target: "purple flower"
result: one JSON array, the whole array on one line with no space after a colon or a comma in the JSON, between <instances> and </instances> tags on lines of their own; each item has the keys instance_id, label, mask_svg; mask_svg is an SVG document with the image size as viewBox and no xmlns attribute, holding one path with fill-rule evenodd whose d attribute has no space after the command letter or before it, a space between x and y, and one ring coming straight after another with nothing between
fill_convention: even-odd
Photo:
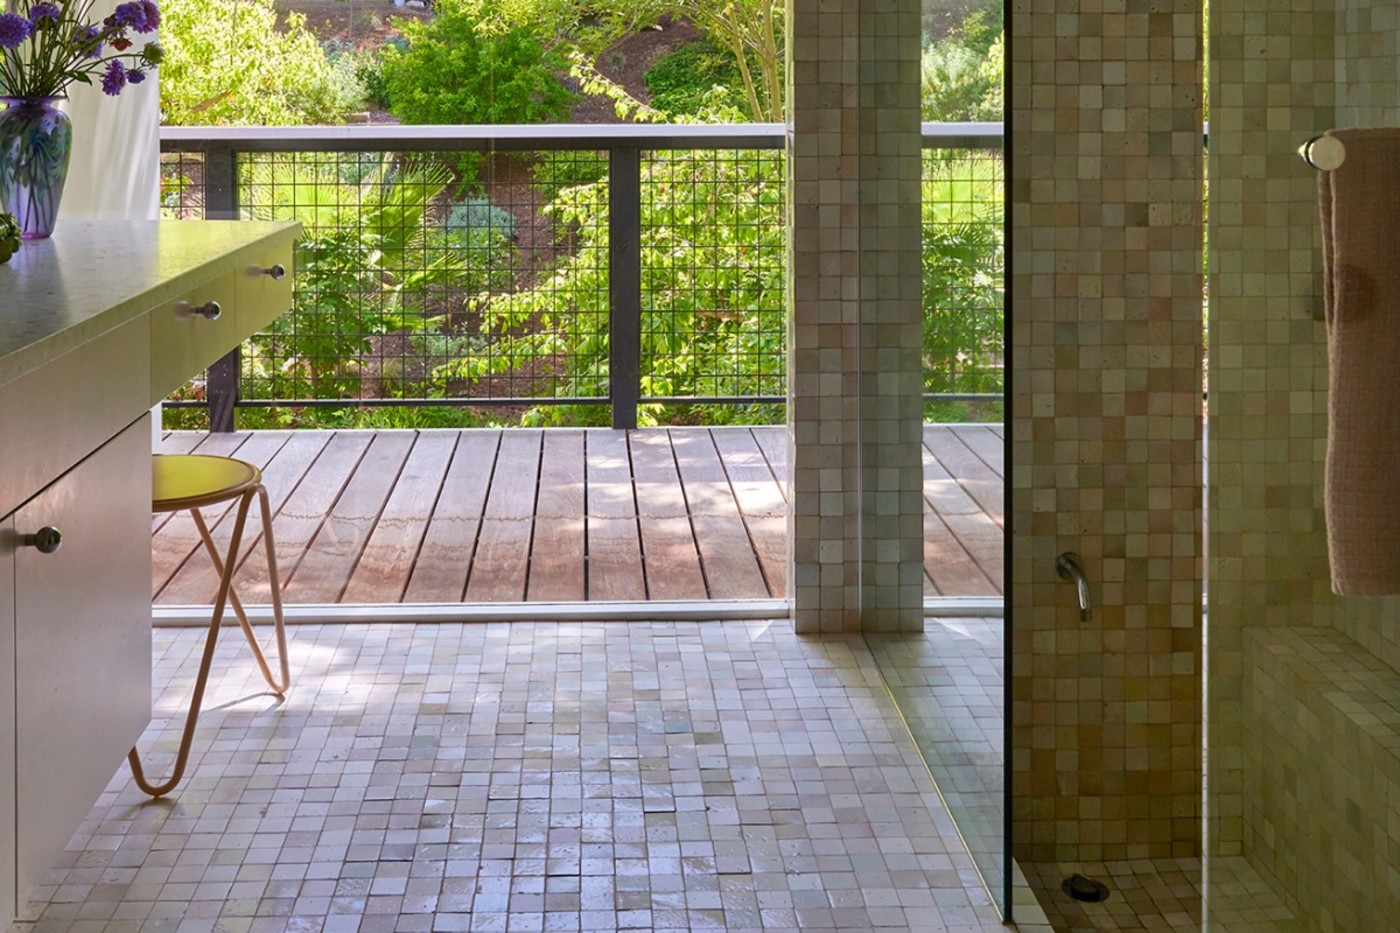
<instances>
[{"instance_id":1,"label":"purple flower","mask_svg":"<svg viewBox=\"0 0 1400 933\"><path fill-rule=\"evenodd\" d=\"M117 96L129 80L125 67L120 60L114 59L109 63L102 80L102 86L103 92L111 96Z\"/></svg>"},{"instance_id":2,"label":"purple flower","mask_svg":"<svg viewBox=\"0 0 1400 933\"><path fill-rule=\"evenodd\" d=\"M99 39L102 33L101 28L95 25L90 25L85 27L81 27L74 33L74 42L80 49L92 44L87 53L87 58L100 58L105 44Z\"/></svg>"},{"instance_id":3,"label":"purple flower","mask_svg":"<svg viewBox=\"0 0 1400 933\"><path fill-rule=\"evenodd\" d=\"M147 76L144 71L137 69L131 69L126 72L127 82L132 85L136 85L141 83L145 80Z\"/></svg>"},{"instance_id":4,"label":"purple flower","mask_svg":"<svg viewBox=\"0 0 1400 933\"><path fill-rule=\"evenodd\" d=\"M147 31L155 30L160 25L160 13L157 4L154 0L138 0L145 14L147 27Z\"/></svg>"},{"instance_id":5,"label":"purple flower","mask_svg":"<svg viewBox=\"0 0 1400 933\"><path fill-rule=\"evenodd\" d=\"M34 27L38 28L41 22L47 20L58 21L61 16L61 10L58 5L51 3L36 3L30 9L30 19Z\"/></svg>"},{"instance_id":6,"label":"purple flower","mask_svg":"<svg viewBox=\"0 0 1400 933\"><path fill-rule=\"evenodd\" d=\"M153 28L148 24L146 10L138 0L120 4L114 9L113 13L105 22L112 26L119 28L130 28L139 33L149 32Z\"/></svg>"},{"instance_id":7,"label":"purple flower","mask_svg":"<svg viewBox=\"0 0 1400 933\"><path fill-rule=\"evenodd\" d=\"M8 49L16 47L30 36L33 27L28 19L18 14L6 13L0 15L0 48Z\"/></svg>"}]
</instances>

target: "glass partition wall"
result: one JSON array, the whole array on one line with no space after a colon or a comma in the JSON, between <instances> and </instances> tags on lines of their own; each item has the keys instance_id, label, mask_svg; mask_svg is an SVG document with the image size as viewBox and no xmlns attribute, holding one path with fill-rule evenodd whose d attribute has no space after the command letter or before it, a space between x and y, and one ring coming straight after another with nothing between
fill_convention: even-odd
<instances>
[{"instance_id":1,"label":"glass partition wall","mask_svg":"<svg viewBox=\"0 0 1400 933\"><path fill-rule=\"evenodd\" d=\"M1004 502L1004 217L1002 152L931 149L926 138L923 172L923 291L925 380L924 473L924 547L926 612L922 634L866 634L865 641L994 902L1006 916L1010 898L1007 862L1004 625L1002 610ZM923 0L922 116L925 121L1002 121L1002 6L944 0Z\"/></svg>"}]
</instances>

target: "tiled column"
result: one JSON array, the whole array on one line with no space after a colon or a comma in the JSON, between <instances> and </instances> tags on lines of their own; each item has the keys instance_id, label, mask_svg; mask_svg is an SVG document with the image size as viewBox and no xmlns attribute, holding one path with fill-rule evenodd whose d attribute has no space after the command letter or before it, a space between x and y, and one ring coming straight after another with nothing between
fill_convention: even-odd
<instances>
[{"instance_id":1,"label":"tiled column","mask_svg":"<svg viewBox=\"0 0 1400 933\"><path fill-rule=\"evenodd\" d=\"M801 632L918 630L922 627L921 308L920 299L919 0L792 0L789 6L789 251L789 461L792 469L790 566L795 628Z\"/></svg>"}]
</instances>

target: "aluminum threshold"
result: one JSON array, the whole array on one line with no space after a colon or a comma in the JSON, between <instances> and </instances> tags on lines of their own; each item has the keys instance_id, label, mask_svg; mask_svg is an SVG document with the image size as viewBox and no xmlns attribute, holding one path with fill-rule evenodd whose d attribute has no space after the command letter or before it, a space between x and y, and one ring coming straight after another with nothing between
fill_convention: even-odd
<instances>
[{"instance_id":1,"label":"aluminum threshold","mask_svg":"<svg viewBox=\"0 0 1400 933\"><path fill-rule=\"evenodd\" d=\"M591 602L362 604L285 604L284 617L286 624L421 623L454 623L516 621L545 622L652 621L705 621L786 619L790 616L791 602L785 599L740 600ZM1004 605L999 597L937 597L924 600L926 617L1001 617ZM211 605L158 605L153 607L153 624L157 627L203 627L209 624ZM273 617L270 605L250 605L245 608L253 623L270 623ZM237 624L231 609L226 613L225 624Z\"/></svg>"}]
</instances>

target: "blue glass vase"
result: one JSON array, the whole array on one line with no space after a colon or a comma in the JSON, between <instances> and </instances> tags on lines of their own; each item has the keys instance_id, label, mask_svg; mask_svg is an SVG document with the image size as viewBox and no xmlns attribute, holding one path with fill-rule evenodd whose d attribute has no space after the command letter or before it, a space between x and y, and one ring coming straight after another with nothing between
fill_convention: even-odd
<instances>
[{"instance_id":1,"label":"blue glass vase","mask_svg":"<svg viewBox=\"0 0 1400 933\"><path fill-rule=\"evenodd\" d=\"M0 209L16 216L23 239L41 239L53 233L71 154L72 128L68 115L56 107L61 97L0 97L6 108L0 115Z\"/></svg>"}]
</instances>

